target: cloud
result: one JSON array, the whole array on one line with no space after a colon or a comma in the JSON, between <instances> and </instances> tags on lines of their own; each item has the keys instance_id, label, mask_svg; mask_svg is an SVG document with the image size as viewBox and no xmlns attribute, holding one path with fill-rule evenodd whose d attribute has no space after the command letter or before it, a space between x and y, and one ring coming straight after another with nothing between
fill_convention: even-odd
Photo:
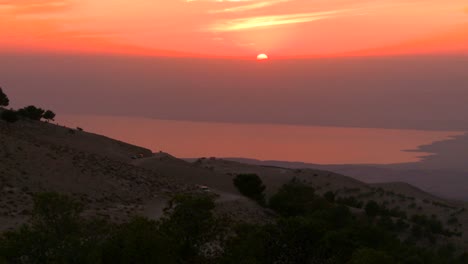
<instances>
[{"instance_id":1,"label":"cloud","mask_svg":"<svg viewBox=\"0 0 468 264\"><path fill-rule=\"evenodd\" d=\"M71 4L70 0L0 0L0 9L6 10L12 13L19 14L47 13L60 11L70 8Z\"/></svg>"},{"instance_id":2,"label":"cloud","mask_svg":"<svg viewBox=\"0 0 468 264\"><path fill-rule=\"evenodd\" d=\"M186 0L186 2L216 2L220 3L227 2L251 2L256 0Z\"/></svg>"},{"instance_id":3,"label":"cloud","mask_svg":"<svg viewBox=\"0 0 468 264\"><path fill-rule=\"evenodd\" d=\"M215 13L234 12L240 12L258 9L267 7L275 5L292 1L293 0L272 0L270 1L265 1L248 4L246 4L239 6L210 11L210 13Z\"/></svg>"},{"instance_id":4,"label":"cloud","mask_svg":"<svg viewBox=\"0 0 468 264\"><path fill-rule=\"evenodd\" d=\"M247 30L257 28L268 27L291 24L303 23L315 21L332 18L351 10L335 10L333 11L316 12L308 13L302 13L282 15L263 16L255 17L226 20L216 23L208 28L208 30L218 32L238 31L243 30Z\"/></svg>"}]
</instances>

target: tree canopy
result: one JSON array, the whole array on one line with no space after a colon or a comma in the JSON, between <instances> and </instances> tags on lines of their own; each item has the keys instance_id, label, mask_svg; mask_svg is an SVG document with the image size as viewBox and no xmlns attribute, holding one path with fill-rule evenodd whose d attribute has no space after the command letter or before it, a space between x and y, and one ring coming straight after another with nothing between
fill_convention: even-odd
<instances>
[{"instance_id":1,"label":"tree canopy","mask_svg":"<svg viewBox=\"0 0 468 264\"><path fill-rule=\"evenodd\" d=\"M240 193L252 199L257 201L261 204L264 204L265 198L264 191L266 187L264 185L261 179L258 175L254 174L239 174L234 178L233 182L236 187Z\"/></svg>"},{"instance_id":2,"label":"tree canopy","mask_svg":"<svg viewBox=\"0 0 468 264\"><path fill-rule=\"evenodd\" d=\"M9 99L5 93L3 91L1 87L0 88L0 107L5 107L9 105Z\"/></svg>"}]
</instances>

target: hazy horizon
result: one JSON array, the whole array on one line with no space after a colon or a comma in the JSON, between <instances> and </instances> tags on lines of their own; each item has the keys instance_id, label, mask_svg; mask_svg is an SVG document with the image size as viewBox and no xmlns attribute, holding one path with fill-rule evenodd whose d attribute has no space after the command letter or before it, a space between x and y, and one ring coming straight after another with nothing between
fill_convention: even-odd
<instances>
[{"instance_id":1,"label":"hazy horizon","mask_svg":"<svg viewBox=\"0 0 468 264\"><path fill-rule=\"evenodd\" d=\"M465 72L468 67L468 57L443 56L334 58L273 60L263 63L246 60L176 58L82 55L4 55L0 56L0 77L4 88L11 98L15 108L33 104L53 109L60 114L107 115L145 117L157 119L264 124L281 124L323 126L468 131L468 116L462 114L468 112L468 79Z\"/></svg>"}]
</instances>

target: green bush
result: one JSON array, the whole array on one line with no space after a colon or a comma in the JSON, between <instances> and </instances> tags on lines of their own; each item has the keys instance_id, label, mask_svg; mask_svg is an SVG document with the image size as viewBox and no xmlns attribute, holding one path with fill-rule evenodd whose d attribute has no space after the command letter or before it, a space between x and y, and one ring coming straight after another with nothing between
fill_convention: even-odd
<instances>
[{"instance_id":1,"label":"green bush","mask_svg":"<svg viewBox=\"0 0 468 264\"><path fill-rule=\"evenodd\" d=\"M312 213L317 210L327 208L329 203L323 198L316 195L314 188L301 183L295 182L291 182L284 185L276 194L272 196L269 203L270 207L281 215L286 217L295 216L303 216Z\"/></svg>"},{"instance_id":2,"label":"green bush","mask_svg":"<svg viewBox=\"0 0 468 264\"><path fill-rule=\"evenodd\" d=\"M102 220L88 219L81 216L83 206L66 196L53 193L35 195L31 222L16 230L7 232L0 236L0 263L101 263L105 264L134 263L162 263L166 264L193 263L219 263L223 264L252 263L264 264L277 263L371 263L438 264L445 263L462 264L467 263L467 254L461 255L455 247L448 245L440 247L426 248L417 247L420 241L412 239L402 243L394 231L398 223L394 224L388 216L383 217L378 221L362 221L353 215L346 206L330 203L321 197L317 197L312 188L301 183L293 182L284 185L273 198L272 207L284 216L259 224L240 224L219 218L212 212L216 205L210 196L198 195L183 195L174 197L164 211L164 216L158 221L141 218L135 218L127 223L115 224ZM417 217L416 221L430 221L425 217ZM414 225L420 232L424 231L418 225Z\"/></svg>"},{"instance_id":3,"label":"green bush","mask_svg":"<svg viewBox=\"0 0 468 264\"><path fill-rule=\"evenodd\" d=\"M96 261L98 249L96 246L103 239L92 225L91 222L87 222L80 218L80 214L82 209L81 205L66 196L54 193L45 193L34 196L34 206L32 218L30 224L24 225L16 231L6 232L0 244L0 256L3 256L9 263L92 263Z\"/></svg>"}]
</instances>

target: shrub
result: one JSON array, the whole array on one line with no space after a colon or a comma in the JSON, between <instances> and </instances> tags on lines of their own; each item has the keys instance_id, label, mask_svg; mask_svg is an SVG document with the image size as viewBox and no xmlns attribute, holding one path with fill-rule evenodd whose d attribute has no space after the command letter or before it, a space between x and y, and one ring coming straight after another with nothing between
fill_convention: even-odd
<instances>
[{"instance_id":1,"label":"shrub","mask_svg":"<svg viewBox=\"0 0 468 264\"><path fill-rule=\"evenodd\" d=\"M264 204L265 200L264 190L266 188L263 183L259 176L255 174L240 174L235 177L233 181L234 184L240 193L254 200L259 202L260 204Z\"/></svg>"},{"instance_id":2,"label":"shrub","mask_svg":"<svg viewBox=\"0 0 468 264\"><path fill-rule=\"evenodd\" d=\"M53 121L56 115L55 113L50 110L47 110L43 115L42 117L48 121L51 120Z\"/></svg>"},{"instance_id":3,"label":"shrub","mask_svg":"<svg viewBox=\"0 0 468 264\"><path fill-rule=\"evenodd\" d=\"M275 195L271 197L270 202L270 207L281 215L284 216L296 216L307 215L321 209L328 208L329 203L324 199L315 195L315 190L311 187L304 184L295 182L290 182L292 183L285 184Z\"/></svg>"},{"instance_id":4,"label":"shrub","mask_svg":"<svg viewBox=\"0 0 468 264\"><path fill-rule=\"evenodd\" d=\"M42 118L45 111L42 109L31 105L18 110L18 113L19 115L29 119L38 121Z\"/></svg>"},{"instance_id":5,"label":"shrub","mask_svg":"<svg viewBox=\"0 0 468 264\"><path fill-rule=\"evenodd\" d=\"M3 91L1 87L0 88L0 107L5 107L9 105L9 100L7 96Z\"/></svg>"},{"instance_id":6,"label":"shrub","mask_svg":"<svg viewBox=\"0 0 468 264\"><path fill-rule=\"evenodd\" d=\"M102 240L98 236L95 228L80 218L80 214L82 210L82 206L70 198L56 193L45 193L34 196L34 206L32 218L30 224L24 225L18 230L5 233L3 241L0 244L0 254L4 256L9 263L95 263L96 259L92 259L97 255L93 253L97 248L95 245L96 240Z\"/></svg>"},{"instance_id":7,"label":"shrub","mask_svg":"<svg viewBox=\"0 0 468 264\"><path fill-rule=\"evenodd\" d=\"M13 123L19 120L19 118L17 112L13 110L4 110L1 114L1 119L7 122L12 123Z\"/></svg>"},{"instance_id":8,"label":"shrub","mask_svg":"<svg viewBox=\"0 0 468 264\"><path fill-rule=\"evenodd\" d=\"M368 217L373 218L377 216L380 212L380 206L374 201L372 200L368 202L365 207L365 211Z\"/></svg>"},{"instance_id":9,"label":"shrub","mask_svg":"<svg viewBox=\"0 0 468 264\"><path fill-rule=\"evenodd\" d=\"M335 202L335 194L331 191L329 191L325 193L324 196L324 197L327 201L332 203Z\"/></svg>"}]
</instances>

